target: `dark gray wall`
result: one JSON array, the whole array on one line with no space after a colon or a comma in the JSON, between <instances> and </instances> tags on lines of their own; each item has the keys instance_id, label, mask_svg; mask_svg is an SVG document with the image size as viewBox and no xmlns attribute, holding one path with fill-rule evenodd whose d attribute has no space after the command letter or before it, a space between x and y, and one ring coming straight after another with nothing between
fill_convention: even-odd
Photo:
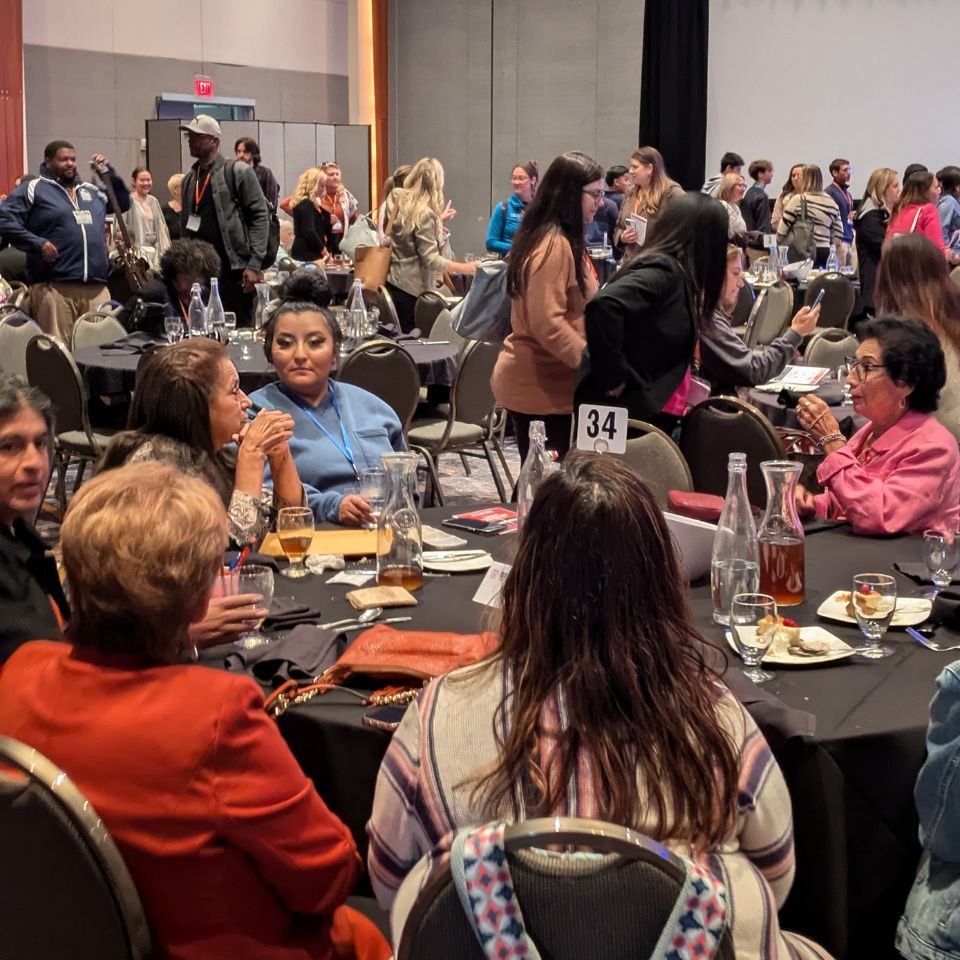
<instances>
[{"instance_id":1,"label":"dark gray wall","mask_svg":"<svg viewBox=\"0 0 960 960\"><path fill-rule=\"evenodd\" d=\"M215 80L217 96L254 98L257 118L307 123L349 124L348 78L344 76L99 52L28 44L24 45L24 61L28 168L34 171L42 159L43 145L60 137L75 143L82 166L82 176L87 176L86 159L95 152L105 153L124 175L146 159L139 149L145 133L144 121L155 116L155 98L162 92L191 93L196 74L210 74ZM157 195L166 196L162 186Z\"/></svg>"},{"instance_id":2,"label":"dark gray wall","mask_svg":"<svg viewBox=\"0 0 960 960\"><path fill-rule=\"evenodd\" d=\"M446 168L446 192L459 212L451 224L455 253L481 252L492 206L510 193L509 176L513 163L534 158L544 171L556 154L579 148L606 166L625 162L637 145L642 47L643 3L632 0L416 0L390 0L390 167L428 155L437 156Z\"/></svg>"}]
</instances>

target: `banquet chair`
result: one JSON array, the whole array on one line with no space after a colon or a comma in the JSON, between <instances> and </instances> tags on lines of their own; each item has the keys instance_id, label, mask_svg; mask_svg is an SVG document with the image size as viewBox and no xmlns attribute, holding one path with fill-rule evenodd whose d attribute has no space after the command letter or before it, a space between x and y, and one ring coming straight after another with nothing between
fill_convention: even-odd
<instances>
[{"instance_id":1,"label":"banquet chair","mask_svg":"<svg viewBox=\"0 0 960 960\"><path fill-rule=\"evenodd\" d=\"M835 372L845 359L854 355L860 342L851 334L847 333L844 329L835 327L828 327L816 331L808 342L804 353L803 364L807 366L826 367Z\"/></svg>"},{"instance_id":2,"label":"banquet chair","mask_svg":"<svg viewBox=\"0 0 960 960\"><path fill-rule=\"evenodd\" d=\"M492 455L495 450L506 470L506 461L497 435L500 427L495 411L496 403L490 385L490 379L501 345L469 340L460 357L458 367L451 390L450 402L445 417L429 418L414 421L407 435L410 447L424 458L428 471L430 500L435 499L442 506L444 502L436 464L439 455L447 452L486 458L501 501L508 502L508 496Z\"/></svg>"},{"instance_id":3,"label":"banquet chair","mask_svg":"<svg viewBox=\"0 0 960 960\"><path fill-rule=\"evenodd\" d=\"M445 308L439 312L432 325L430 333L426 338L432 342L447 341L458 347L458 351L462 353L465 345L468 341L453 328L452 315L449 309Z\"/></svg>"},{"instance_id":4,"label":"banquet chair","mask_svg":"<svg viewBox=\"0 0 960 960\"><path fill-rule=\"evenodd\" d=\"M390 340L380 339L363 343L349 354L336 375L337 382L352 384L370 392L388 404L397 415L405 432L409 426L419 401L420 389L420 377L414 360L402 347Z\"/></svg>"},{"instance_id":5,"label":"banquet chair","mask_svg":"<svg viewBox=\"0 0 960 960\"><path fill-rule=\"evenodd\" d=\"M15 308L0 316L0 371L27 379L26 352L28 342L43 332L37 323Z\"/></svg>"},{"instance_id":6,"label":"banquet chair","mask_svg":"<svg viewBox=\"0 0 960 960\"><path fill-rule=\"evenodd\" d=\"M73 351L87 347L92 347L114 342L127 336L127 331L111 311L101 308L81 315L74 324L71 347Z\"/></svg>"},{"instance_id":7,"label":"banquet chair","mask_svg":"<svg viewBox=\"0 0 960 960\"><path fill-rule=\"evenodd\" d=\"M401 329L400 322L393 299L389 292L385 286L380 286L377 291L377 302L379 310L380 324L385 325L392 324L398 332Z\"/></svg>"},{"instance_id":8,"label":"banquet chair","mask_svg":"<svg viewBox=\"0 0 960 960\"><path fill-rule=\"evenodd\" d=\"M757 296L755 291L751 284L745 282L738 293L737 301L730 319L730 324L741 337L745 335L746 326Z\"/></svg>"},{"instance_id":9,"label":"banquet chair","mask_svg":"<svg viewBox=\"0 0 960 960\"><path fill-rule=\"evenodd\" d=\"M713 397L694 407L683 420L680 441L680 448L689 466L695 491L725 496L728 474L728 457L731 452L744 452L747 456L747 487L750 504L763 508L766 503L766 489L760 466L761 461L784 459L786 455L781 439L770 422L756 407L735 397Z\"/></svg>"},{"instance_id":10,"label":"banquet chair","mask_svg":"<svg viewBox=\"0 0 960 960\"><path fill-rule=\"evenodd\" d=\"M114 432L94 431L90 423L86 391L82 377L73 357L61 341L42 332L29 341L26 348L26 368L28 382L45 393L51 400L56 411L55 462L57 473L56 490L61 513L66 511L66 472L71 461L80 463L73 491L78 489L82 481L86 465L98 461Z\"/></svg>"},{"instance_id":11,"label":"banquet chair","mask_svg":"<svg viewBox=\"0 0 960 960\"><path fill-rule=\"evenodd\" d=\"M846 329L855 304L856 292L852 282L848 277L836 272L820 274L809 285L804 296L804 306L812 304L820 291L824 290L824 296L820 304L821 313L817 323L818 328L836 327Z\"/></svg>"},{"instance_id":12,"label":"banquet chair","mask_svg":"<svg viewBox=\"0 0 960 960\"><path fill-rule=\"evenodd\" d=\"M654 494L661 507L666 508L668 504L668 496L671 490L693 491L693 482L689 467L680 449L668 434L651 424L631 419L628 423L628 438L626 442L626 451L622 456L627 465L642 479Z\"/></svg>"},{"instance_id":13,"label":"banquet chair","mask_svg":"<svg viewBox=\"0 0 960 960\"><path fill-rule=\"evenodd\" d=\"M450 305L446 297L437 291L427 291L418 297L415 305L414 316L414 326L420 330L421 337L430 337L431 331L437 318L443 310L448 309Z\"/></svg>"},{"instance_id":14,"label":"banquet chair","mask_svg":"<svg viewBox=\"0 0 960 960\"><path fill-rule=\"evenodd\" d=\"M671 923L674 905L683 887L685 872L681 861L661 845L627 828L599 821L571 818L545 818L516 823L505 828L504 843L515 895L528 935L543 957L625 960L652 956L667 924ZM404 924L396 960L424 960L442 957L446 960L481 960L485 955L458 896L448 860L421 890ZM728 930L713 955L721 960L735 960ZM547 852L547 848L558 844L597 851L599 855Z\"/></svg>"},{"instance_id":15,"label":"banquet chair","mask_svg":"<svg viewBox=\"0 0 960 960\"><path fill-rule=\"evenodd\" d=\"M21 309L25 309L25 307L29 306L30 290L26 284L18 281L11 281L9 285L11 289L11 294L7 302Z\"/></svg>"},{"instance_id":16,"label":"banquet chair","mask_svg":"<svg viewBox=\"0 0 960 960\"><path fill-rule=\"evenodd\" d=\"M96 812L63 771L31 747L7 737L0 737L0 881L0 896L4 918L0 928L0 956L11 958L95 957L99 960L136 960L150 956L151 946L147 922L135 885L113 841Z\"/></svg>"},{"instance_id":17,"label":"banquet chair","mask_svg":"<svg viewBox=\"0 0 960 960\"><path fill-rule=\"evenodd\" d=\"M768 344L785 332L793 315L794 296L792 286L781 280L769 286L762 287L750 312L744 336L745 343L751 348Z\"/></svg>"}]
</instances>

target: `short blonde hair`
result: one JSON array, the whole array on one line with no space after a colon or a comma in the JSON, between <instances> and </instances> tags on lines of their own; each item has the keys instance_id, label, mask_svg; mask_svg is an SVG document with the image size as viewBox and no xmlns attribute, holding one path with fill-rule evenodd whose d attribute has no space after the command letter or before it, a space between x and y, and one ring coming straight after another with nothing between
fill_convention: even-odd
<instances>
[{"instance_id":1,"label":"short blonde hair","mask_svg":"<svg viewBox=\"0 0 960 960\"><path fill-rule=\"evenodd\" d=\"M177 187L181 185L184 178L184 173L175 173L167 180L167 188L171 195L173 195Z\"/></svg>"},{"instance_id":2,"label":"short blonde hair","mask_svg":"<svg viewBox=\"0 0 960 960\"><path fill-rule=\"evenodd\" d=\"M720 200L728 202L733 202L733 195L736 188L742 181L745 185L745 180L741 174L735 173L728 173L723 176L717 196Z\"/></svg>"},{"instance_id":3,"label":"short blonde hair","mask_svg":"<svg viewBox=\"0 0 960 960\"><path fill-rule=\"evenodd\" d=\"M132 654L151 664L173 663L186 644L191 619L209 592L227 542L227 524L224 506L209 484L186 475L170 464L142 461L102 473L84 485L72 501L62 527L61 544L72 613L67 634L74 643L95 648L103 652Z\"/></svg>"}]
</instances>

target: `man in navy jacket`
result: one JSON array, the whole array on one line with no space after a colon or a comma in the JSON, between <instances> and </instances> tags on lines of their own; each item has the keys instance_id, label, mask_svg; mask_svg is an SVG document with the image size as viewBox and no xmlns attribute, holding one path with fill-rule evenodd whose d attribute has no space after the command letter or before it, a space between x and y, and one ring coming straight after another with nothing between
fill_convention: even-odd
<instances>
[{"instance_id":1,"label":"man in navy jacket","mask_svg":"<svg viewBox=\"0 0 960 960\"><path fill-rule=\"evenodd\" d=\"M27 274L31 289L31 313L43 330L56 336L69 346L74 322L83 313L95 309L110 297L107 289L108 265L105 220L108 209L108 197L101 187L79 180L76 151L70 143L59 139L47 145L38 178L20 184L9 197L0 204L0 235L27 254ZM105 165L122 211L129 208L129 193L122 180L99 154L91 158L100 168Z\"/></svg>"}]
</instances>

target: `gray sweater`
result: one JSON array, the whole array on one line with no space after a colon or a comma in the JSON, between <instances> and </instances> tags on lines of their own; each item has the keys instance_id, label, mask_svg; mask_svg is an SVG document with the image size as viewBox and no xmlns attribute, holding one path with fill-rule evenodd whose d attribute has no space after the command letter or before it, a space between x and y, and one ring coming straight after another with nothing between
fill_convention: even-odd
<instances>
[{"instance_id":1,"label":"gray sweater","mask_svg":"<svg viewBox=\"0 0 960 960\"><path fill-rule=\"evenodd\" d=\"M783 370L786 365L794 360L802 340L801 336L790 329L769 344L755 351L748 347L732 328L727 317L717 311L714 315L714 321L710 335L700 338L700 367L702 375L711 382L715 390L744 386L754 386L767 382Z\"/></svg>"}]
</instances>

